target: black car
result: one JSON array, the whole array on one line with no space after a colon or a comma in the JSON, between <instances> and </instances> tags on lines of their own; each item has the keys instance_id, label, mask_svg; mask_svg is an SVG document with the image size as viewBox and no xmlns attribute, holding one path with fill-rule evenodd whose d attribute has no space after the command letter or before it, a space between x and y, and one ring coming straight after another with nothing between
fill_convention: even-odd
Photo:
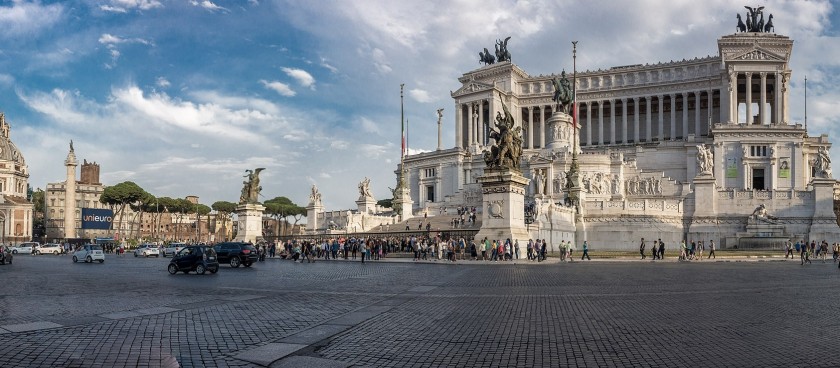
<instances>
[{"instance_id":1,"label":"black car","mask_svg":"<svg viewBox=\"0 0 840 368\"><path fill-rule=\"evenodd\" d=\"M237 268L240 264L246 267L250 267L253 263L258 261L258 253L253 244L242 242L224 242L215 245L214 249L217 255L219 263L229 263L232 267Z\"/></svg>"},{"instance_id":2,"label":"black car","mask_svg":"<svg viewBox=\"0 0 840 368\"><path fill-rule=\"evenodd\" d=\"M180 271L187 273L194 270L197 274L203 274L208 271L214 274L218 271L219 265L216 253L211 247L202 245L196 245L194 246L188 246L182 249L174 255L168 266L168 272L173 275Z\"/></svg>"}]
</instances>

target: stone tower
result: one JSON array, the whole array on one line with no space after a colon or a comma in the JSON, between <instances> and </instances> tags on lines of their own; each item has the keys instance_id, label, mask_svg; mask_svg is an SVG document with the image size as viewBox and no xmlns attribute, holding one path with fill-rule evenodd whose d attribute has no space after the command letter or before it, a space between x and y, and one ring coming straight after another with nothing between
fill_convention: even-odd
<instances>
[{"instance_id":1,"label":"stone tower","mask_svg":"<svg viewBox=\"0 0 840 368\"><path fill-rule=\"evenodd\" d=\"M70 145L70 150L65 161L66 173L64 212L64 234L66 239L76 238L75 204L76 202L76 168L78 164L71 140Z\"/></svg>"}]
</instances>

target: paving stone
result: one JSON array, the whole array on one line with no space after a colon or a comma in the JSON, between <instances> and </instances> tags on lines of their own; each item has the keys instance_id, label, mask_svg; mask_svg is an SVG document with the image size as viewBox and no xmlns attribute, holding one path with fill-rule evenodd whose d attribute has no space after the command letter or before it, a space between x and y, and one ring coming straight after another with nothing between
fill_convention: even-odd
<instances>
[{"instance_id":1,"label":"paving stone","mask_svg":"<svg viewBox=\"0 0 840 368\"><path fill-rule=\"evenodd\" d=\"M346 368L351 366L351 364L339 361L307 356L290 356L270 365L271 368Z\"/></svg>"},{"instance_id":2,"label":"paving stone","mask_svg":"<svg viewBox=\"0 0 840 368\"><path fill-rule=\"evenodd\" d=\"M3 329L12 332L20 332L40 330L54 328L62 327L63 326L56 323L46 321L40 321L36 322L26 323L21 324L5 325L0 326Z\"/></svg>"},{"instance_id":3,"label":"paving stone","mask_svg":"<svg viewBox=\"0 0 840 368\"><path fill-rule=\"evenodd\" d=\"M234 357L237 359L255 363L262 366L268 366L273 362L283 358L307 346L306 344L276 343L271 343L252 349L245 350L240 352Z\"/></svg>"},{"instance_id":4,"label":"paving stone","mask_svg":"<svg viewBox=\"0 0 840 368\"><path fill-rule=\"evenodd\" d=\"M349 329L347 325L341 325L325 324L323 325L318 325L280 340L280 342L285 343L305 344L309 345Z\"/></svg>"}]
</instances>

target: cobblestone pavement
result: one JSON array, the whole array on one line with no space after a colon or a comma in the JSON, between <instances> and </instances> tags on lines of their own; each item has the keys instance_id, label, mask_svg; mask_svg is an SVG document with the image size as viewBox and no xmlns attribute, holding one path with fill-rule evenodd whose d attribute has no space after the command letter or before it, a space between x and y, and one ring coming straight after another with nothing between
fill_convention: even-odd
<instances>
[{"instance_id":1,"label":"cobblestone pavement","mask_svg":"<svg viewBox=\"0 0 840 368\"><path fill-rule=\"evenodd\" d=\"M107 256L105 264L73 264L67 256L17 256L13 265L0 266L0 367L442 367L625 366L638 367L840 367L837 291L840 271L832 262L800 266L799 261L656 263L647 261L547 263L429 262L373 262L319 261L310 265L270 259L248 268L223 266L217 275L169 275L165 269L169 259Z\"/></svg>"}]
</instances>

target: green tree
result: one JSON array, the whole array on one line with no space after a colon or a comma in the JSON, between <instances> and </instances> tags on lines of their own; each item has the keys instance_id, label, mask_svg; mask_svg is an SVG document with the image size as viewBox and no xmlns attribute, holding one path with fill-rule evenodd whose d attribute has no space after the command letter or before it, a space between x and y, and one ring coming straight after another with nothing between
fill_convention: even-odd
<instances>
[{"instance_id":1,"label":"green tree","mask_svg":"<svg viewBox=\"0 0 840 368\"><path fill-rule=\"evenodd\" d=\"M306 215L306 209L293 203L291 200L286 197L281 196L265 201L264 205L268 214L277 220L277 235L283 235L287 232L281 232L280 228L281 218L284 223L287 217L292 216L296 219L295 224L299 221L301 217Z\"/></svg>"},{"instance_id":2,"label":"green tree","mask_svg":"<svg viewBox=\"0 0 840 368\"><path fill-rule=\"evenodd\" d=\"M237 204L231 202L225 201L217 201L212 204L211 208L217 212L217 221L220 219L222 222L222 227L223 241L227 241L227 222L230 218L230 214L234 212Z\"/></svg>"},{"instance_id":3,"label":"green tree","mask_svg":"<svg viewBox=\"0 0 840 368\"><path fill-rule=\"evenodd\" d=\"M378 200L376 204L379 206L387 208L392 208L393 200L392 198L387 198L389 199L384 199Z\"/></svg>"},{"instance_id":4,"label":"green tree","mask_svg":"<svg viewBox=\"0 0 840 368\"><path fill-rule=\"evenodd\" d=\"M201 225L201 216L207 216L208 232L208 242L209 240L209 225L210 221L209 214L212 210L209 206L202 204L197 204L195 207L195 211L197 219L197 234L201 234L200 233ZM200 243L201 239L200 235L198 235L198 240Z\"/></svg>"},{"instance_id":5,"label":"green tree","mask_svg":"<svg viewBox=\"0 0 840 368\"><path fill-rule=\"evenodd\" d=\"M134 233L134 227L130 228L130 233L132 238L142 237L142 223L144 214L149 210L154 209L153 207L158 198L149 193L145 192L143 196L137 200L137 202L129 204L130 208L135 212L138 213L138 223L137 227L139 236L135 237L133 231Z\"/></svg>"},{"instance_id":6,"label":"green tree","mask_svg":"<svg viewBox=\"0 0 840 368\"><path fill-rule=\"evenodd\" d=\"M32 192L31 200L33 204L33 236L37 238L41 238L45 236L45 192L39 188Z\"/></svg>"},{"instance_id":7,"label":"green tree","mask_svg":"<svg viewBox=\"0 0 840 368\"><path fill-rule=\"evenodd\" d=\"M100 202L109 206L115 213L115 217L119 217L117 228L121 228L122 221L125 209L129 204L133 204L140 200L144 195L148 194L143 189L133 182L127 181L111 186L105 187L100 198ZM111 225L111 230L114 230L113 219Z\"/></svg>"}]
</instances>

